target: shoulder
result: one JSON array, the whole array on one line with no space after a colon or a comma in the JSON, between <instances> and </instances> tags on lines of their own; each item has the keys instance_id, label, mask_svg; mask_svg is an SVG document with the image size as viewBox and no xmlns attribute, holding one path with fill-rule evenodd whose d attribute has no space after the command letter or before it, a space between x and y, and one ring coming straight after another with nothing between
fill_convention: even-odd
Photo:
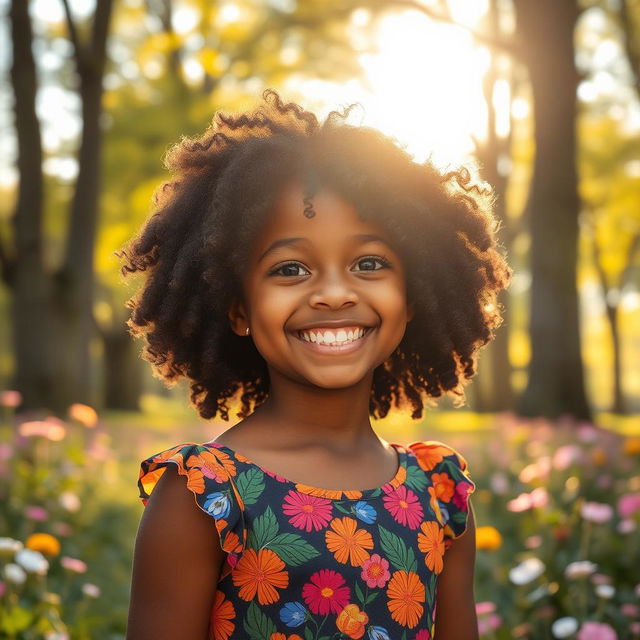
<instances>
[{"instance_id":1,"label":"shoulder","mask_svg":"<svg viewBox=\"0 0 640 640\"><path fill-rule=\"evenodd\" d=\"M411 450L416 457L420 466L426 471L430 471L441 465L447 461L454 463L457 468L464 472L468 472L468 464L466 458L459 452L451 446L439 441L433 440L427 440L425 441L416 441L407 445L407 449Z\"/></svg>"}]
</instances>

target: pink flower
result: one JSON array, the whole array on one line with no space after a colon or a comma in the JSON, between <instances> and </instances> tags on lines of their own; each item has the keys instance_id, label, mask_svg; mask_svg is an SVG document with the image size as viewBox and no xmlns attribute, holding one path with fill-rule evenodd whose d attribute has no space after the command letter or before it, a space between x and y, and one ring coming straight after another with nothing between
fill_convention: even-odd
<instances>
[{"instance_id":1,"label":"pink flower","mask_svg":"<svg viewBox=\"0 0 640 640\"><path fill-rule=\"evenodd\" d=\"M417 495L404 485L400 485L398 488L390 491L383 498L384 506L391 514L397 522L412 529L417 529L423 520L424 514Z\"/></svg>"},{"instance_id":2,"label":"pink flower","mask_svg":"<svg viewBox=\"0 0 640 640\"><path fill-rule=\"evenodd\" d=\"M76 573L84 573L87 571L87 567L86 563L79 559L66 556L62 556L60 561L62 566L66 569Z\"/></svg>"},{"instance_id":3,"label":"pink flower","mask_svg":"<svg viewBox=\"0 0 640 640\"><path fill-rule=\"evenodd\" d=\"M464 511L468 511L468 507L469 489L471 488L471 484L465 481L461 481L456 484L453 497L453 501L456 506L460 509Z\"/></svg>"},{"instance_id":4,"label":"pink flower","mask_svg":"<svg viewBox=\"0 0 640 640\"><path fill-rule=\"evenodd\" d=\"M631 518L636 512L640 511L640 493L629 493L631 494L626 494L620 497L617 504L617 509L621 518L626 519Z\"/></svg>"},{"instance_id":5,"label":"pink flower","mask_svg":"<svg viewBox=\"0 0 640 640\"><path fill-rule=\"evenodd\" d=\"M43 437L52 441L58 441L63 440L66 434L66 429L64 425L61 421L56 421L53 417L48 419L23 422L19 425L18 430L19 435L26 437Z\"/></svg>"},{"instance_id":6,"label":"pink flower","mask_svg":"<svg viewBox=\"0 0 640 640\"><path fill-rule=\"evenodd\" d=\"M613 516L613 508L609 505L604 503L586 502L582 504L581 515L585 520L600 524L608 522Z\"/></svg>"},{"instance_id":7,"label":"pink flower","mask_svg":"<svg viewBox=\"0 0 640 640\"><path fill-rule=\"evenodd\" d=\"M22 395L19 391L13 390L5 390L0 393L0 406L11 408L15 408L19 406L22 402Z\"/></svg>"},{"instance_id":8,"label":"pink flower","mask_svg":"<svg viewBox=\"0 0 640 640\"><path fill-rule=\"evenodd\" d=\"M415 637L415 640L432 640L431 636L429 631L425 629L421 629Z\"/></svg>"},{"instance_id":9,"label":"pink flower","mask_svg":"<svg viewBox=\"0 0 640 640\"><path fill-rule=\"evenodd\" d=\"M617 640L617 635L614 629L609 625L605 623L595 622L589 621L591 622L585 622L580 629L577 635L577 640Z\"/></svg>"},{"instance_id":10,"label":"pink flower","mask_svg":"<svg viewBox=\"0 0 640 640\"><path fill-rule=\"evenodd\" d=\"M582 457L582 450L576 445L570 444L559 447L556 451L553 457L553 467L557 470L562 471L568 468L575 462L579 462Z\"/></svg>"},{"instance_id":11,"label":"pink flower","mask_svg":"<svg viewBox=\"0 0 640 640\"><path fill-rule=\"evenodd\" d=\"M373 554L370 558L363 563L362 568L361 577L366 583L369 588L378 587L384 587L390 577L389 566L389 562L378 554Z\"/></svg>"},{"instance_id":12,"label":"pink flower","mask_svg":"<svg viewBox=\"0 0 640 640\"><path fill-rule=\"evenodd\" d=\"M489 601L482 602L476 603L476 615L482 615L495 612L496 607L494 603Z\"/></svg>"},{"instance_id":13,"label":"pink flower","mask_svg":"<svg viewBox=\"0 0 640 640\"><path fill-rule=\"evenodd\" d=\"M507 503L507 508L513 512L522 512L530 509L534 507L540 507L545 506L548 502L548 494L545 488L539 486L530 493L522 493L516 498Z\"/></svg>"},{"instance_id":14,"label":"pink flower","mask_svg":"<svg viewBox=\"0 0 640 640\"><path fill-rule=\"evenodd\" d=\"M491 614L483 617L478 620L478 630L481 635L488 633L493 630L497 629L502 623L502 619L499 615L495 614Z\"/></svg>"},{"instance_id":15,"label":"pink flower","mask_svg":"<svg viewBox=\"0 0 640 640\"><path fill-rule=\"evenodd\" d=\"M310 610L315 614L325 615L331 612L337 614L348 604L350 596L350 591L349 587L345 585L345 580L340 574L332 570L322 569L311 575L310 581L303 586L302 595Z\"/></svg>"},{"instance_id":16,"label":"pink flower","mask_svg":"<svg viewBox=\"0 0 640 640\"><path fill-rule=\"evenodd\" d=\"M285 497L283 505L283 511L289 518L290 523L295 527L310 532L313 528L316 532L327 526L332 517L332 504L330 500L291 490Z\"/></svg>"},{"instance_id":17,"label":"pink flower","mask_svg":"<svg viewBox=\"0 0 640 640\"><path fill-rule=\"evenodd\" d=\"M32 505L26 505L24 511L25 517L31 520L38 521L46 521L48 517L48 513L46 509L40 506Z\"/></svg>"}]
</instances>

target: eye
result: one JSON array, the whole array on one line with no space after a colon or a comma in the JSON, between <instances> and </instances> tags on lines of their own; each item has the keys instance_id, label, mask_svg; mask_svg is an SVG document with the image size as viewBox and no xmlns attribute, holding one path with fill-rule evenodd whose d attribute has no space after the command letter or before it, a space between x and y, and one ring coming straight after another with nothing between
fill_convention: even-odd
<instances>
[{"instance_id":1,"label":"eye","mask_svg":"<svg viewBox=\"0 0 640 640\"><path fill-rule=\"evenodd\" d=\"M269 272L269 275L281 275L287 277L296 277L305 274L296 273L292 273L290 270L303 269L306 270L300 263L294 262L287 262L276 267ZM289 270L289 272L284 272L284 270Z\"/></svg>"},{"instance_id":2,"label":"eye","mask_svg":"<svg viewBox=\"0 0 640 640\"><path fill-rule=\"evenodd\" d=\"M361 269L361 271L377 271L386 268L390 268L391 264L385 257L377 256L367 256L359 259L357 263L359 265L363 264L374 265L375 263L379 263L383 266L378 269L374 267L370 268Z\"/></svg>"}]
</instances>

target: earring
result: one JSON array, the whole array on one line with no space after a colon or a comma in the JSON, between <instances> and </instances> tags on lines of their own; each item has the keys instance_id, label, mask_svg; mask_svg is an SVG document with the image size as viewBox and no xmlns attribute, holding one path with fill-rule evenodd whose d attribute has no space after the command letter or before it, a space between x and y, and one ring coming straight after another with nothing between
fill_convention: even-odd
<instances>
[{"instance_id":1,"label":"earring","mask_svg":"<svg viewBox=\"0 0 640 640\"><path fill-rule=\"evenodd\" d=\"M247 327L245 333L245 335L249 335L250 331L249 327Z\"/></svg>"}]
</instances>

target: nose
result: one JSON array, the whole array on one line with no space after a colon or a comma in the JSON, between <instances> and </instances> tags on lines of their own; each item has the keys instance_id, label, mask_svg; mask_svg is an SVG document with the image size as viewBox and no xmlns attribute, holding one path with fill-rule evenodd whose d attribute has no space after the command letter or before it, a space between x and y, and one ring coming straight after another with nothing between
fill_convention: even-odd
<instances>
[{"instance_id":1,"label":"nose","mask_svg":"<svg viewBox=\"0 0 640 640\"><path fill-rule=\"evenodd\" d=\"M334 308L340 308L346 304L350 305L358 303L358 295L349 279L348 275L339 272L339 270L334 270L326 273L317 284L316 288L310 297L309 304L314 308L321 308L325 307Z\"/></svg>"}]
</instances>

